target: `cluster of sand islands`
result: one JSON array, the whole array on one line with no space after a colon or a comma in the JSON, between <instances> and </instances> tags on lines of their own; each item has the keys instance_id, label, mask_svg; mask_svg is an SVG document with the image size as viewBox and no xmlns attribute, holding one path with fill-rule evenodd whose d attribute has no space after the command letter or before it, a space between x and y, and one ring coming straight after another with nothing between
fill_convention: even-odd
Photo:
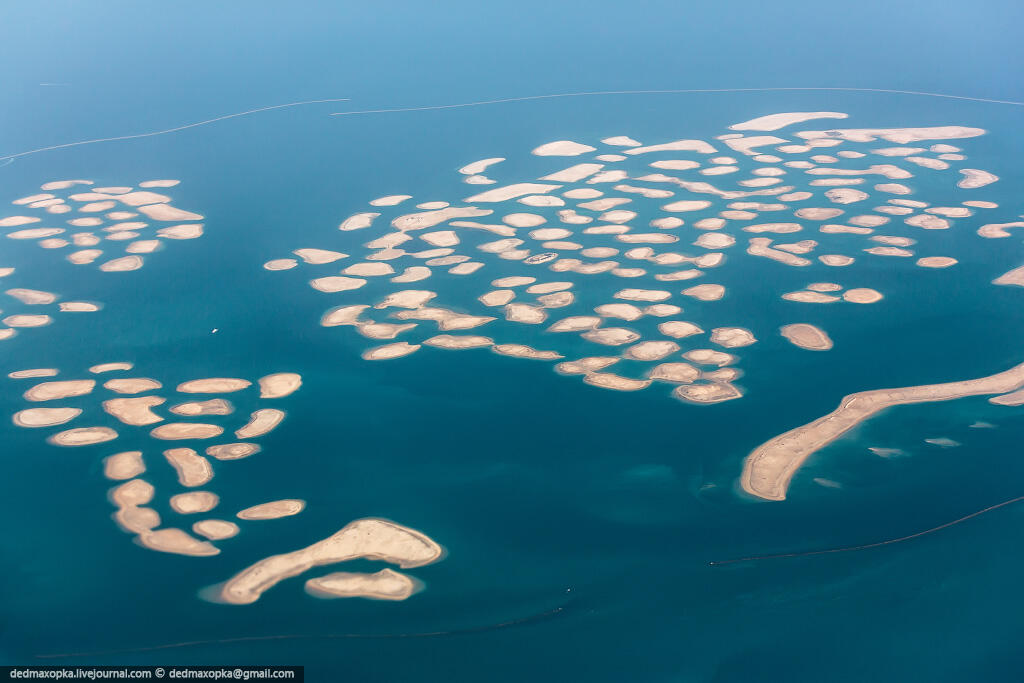
<instances>
[{"instance_id":1,"label":"cluster of sand islands","mask_svg":"<svg viewBox=\"0 0 1024 683\"><path fill-rule=\"evenodd\" d=\"M957 259L928 247L931 231L954 229L956 221L999 208L976 193L999 178L987 171L964 167L965 152L949 142L983 135L984 130L959 126L779 131L813 120L847 118L839 112L790 112L744 121L711 141L687 139L647 144L627 136L608 137L593 145L563 139L536 147L532 154L546 160L549 170L522 182L501 182L495 178L506 157L489 157L458 168L463 181L475 188L462 200L416 202L411 194L387 194L340 222L339 249L306 246L263 264L270 272L306 268L310 287L332 298L320 325L349 327L370 342L361 357L373 361L398 359L427 349L460 350L488 349L499 355L554 362L556 371L600 388L631 392L666 383L675 397L691 403L715 403L742 397L737 350L770 336L806 350L828 351L834 343L808 304L878 304L885 298L854 264L864 262L923 273L956 267ZM714 303L732 295L728 272L733 263L746 270L756 267L758 285L771 285L771 267L803 268L811 281L802 290L778 292L784 317L775 329L748 329L742 321L722 320ZM945 206L911 198L918 175L929 181L950 178ZM996 240L1024 223L989 223L976 232ZM476 306L441 302L467 291L475 292ZM1024 284L1024 267L997 280L998 284ZM580 339L592 354L580 356Z\"/></svg>"},{"instance_id":2,"label":"cluster of sand islands","mask_svg":"<svg viewBox=\"0 0 1024 683\"><path fill-rule=\"evenodd\" d=\"M40 290L18 287L13 287L3 291L7 303L0 312L0 340L13 338L22 329L44 327L55 322L52 314L67 313L87 313L101 310L102 304L89 301L60 301L61 297L57 294ZM14 268L2 268L0 272L0 278L4 278L14 272ZM13 312L8 308L12 304L18 307L19 312Z\"/></svg>"},{"instance_id":3,"label":"cluster of sand islands","mask_svg":"<svg viewBox=\"0 0 1024 683\"><path fill-rule=\"evenodd\" d=\"M145 255L163 249L166 240L181 240L199 238L203 233L202 215L171 206L171 196L161 193L179 184L179 180L152 180L139 183L138 188L127 186L96 187L92 180L64 180L44 183L40 192L14 200L18 213L0 218L0 226L9 240L35 240L40 247L62 253L70 263L81 265L99 261L99 270L106 272L135 271L143 266Z\"/></svg>"}]
</instances>

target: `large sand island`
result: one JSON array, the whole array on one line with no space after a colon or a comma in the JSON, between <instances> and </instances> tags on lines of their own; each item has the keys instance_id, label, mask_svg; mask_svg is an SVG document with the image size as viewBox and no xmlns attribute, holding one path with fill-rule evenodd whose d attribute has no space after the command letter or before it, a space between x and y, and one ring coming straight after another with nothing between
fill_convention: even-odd
<instances>
[{"instance_id":1,"label":"large sand island","mask_svg":"<svg viewBox=\"0 0 1024 683\"><path fill-rule=\"evenodd\" d=\"M1024 363L1003 372L982 378L938 384L859 392L844 397L837 409L813 422L793 429L766 442L754 450L746 459L741 479L742 489L756 496L770 500L783 500L792 477L807 458L865 420L884 409L896 405L950 400L968 396L1007 393L1024 386Z\"/></svg>"}]
</instances>

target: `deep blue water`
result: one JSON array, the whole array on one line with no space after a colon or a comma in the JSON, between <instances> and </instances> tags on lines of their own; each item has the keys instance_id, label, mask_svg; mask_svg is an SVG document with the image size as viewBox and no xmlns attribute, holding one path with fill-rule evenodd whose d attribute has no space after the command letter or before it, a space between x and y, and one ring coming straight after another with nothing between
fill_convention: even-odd
<instances>
[{"instance_id":1,"label":"deep blue water","mask_svg":"<svg viewBox=\"0 0 1024 683\"><path fill-rule=\"evenodd\" d=\"M782 302L777 293L840 276L821 265L796 270L754 258L714 276L737 293L712 304L683 302L690 320L751 327L763 341L742 351L744 399L712 407L685 406L660 387L630 395L600 390L552 372L549 365L476 352L428 351L381 364L358 359L366 339L315 323L339 299L306 288L308 268L269 274L258 265L304 245L357 253L363 236L333 229L374 197L406 191L420 201L468 196L454 169L482 157L508 156L492 175L509 182L537 177L540 162L527 151L548 140L626 135L653 142L720 135L728 124L779 111L832 110L850 113L850 126L971 125L991 134L959 143L975 165L1003 177L977 197L1001 202L1000 222L1020 214L1021 107L890 94L821 92L615 95L520 102L483 107L331 118L327 112L586 90L834 85L924 90L1021 101L1018 7L993 2L967 9L862 2L842 11L794 1L781 10L740 3L684 12L673 4L448 5L427 11L407 5L276 7L111 3L90 13L68 2L4 10L7 105L0 114L0 155L81 139L154 130L245 109L312 98L351 96L353 101L269 112L158 137L29 155L0 170L0 203L28 194L48 179L83 177L111 186L152 178L181 178L173 203L206 215L204 238L171 244L135 273L110 274L68 265L33 244L3 240L3 262L19 270L3 282L105 302L102 313L58 316L55 325L4 341L2 371L53 364L72 377L94 363L124 359L167 386L194 377L300 372L304 388L281 402L289 417L248 461L215 463L223 510L286 496L310 501L301 516L247 526L213 559L158 555L135 545L111 523L100 459L112 448L49 448L36 431L3 427L5 550L0 557L0 659L27 664L48 653L119 651L177 642L297 633L301 638L71 657L81 663L302 663L314 680L860 681L865 680L993 681L1018 679L1024 665L1019 648L1017 531L1024 509L1012 506L916 541L861 552L711 567L709 560L866 543L920 531L1020 494L1022 413L974 399L889 410L814 456L793 480L787 502L761 504L735 492L743 457L766 438L822 415L850 391L984 376L1021 362L1020 290L987 283L1021 262L1021 237L982 241L973 234L985 212L920 240L962 261L955 269L932 272L865 258L850 270L887 299L852 311ZM448 549L445 561L410 571L427 589L403 603L315 600L292 579L245 608L210 604L197 593L268 554L304 546L363 516L383 516L426 531ZM770 332L796 318L826 327L837 347L820 355L794 349ZM157 491L173 486L173 474L138 430L114 443L146 450ZM928 181L922 168L915 198L944 204L974 197ZM405 634L469 630L440 638L328 639L327 634ZM4 380L0 410L9 415L22 407L22 384ZM61 403L85 408L92 424L114 424L88 396ZM559 609L557 615L493 631L481 628ZM865 450L874 445L902 448L907 456L882 459ZM923 441L950 437L963 445L945 450Z\"/></svg>"}]
</instances>

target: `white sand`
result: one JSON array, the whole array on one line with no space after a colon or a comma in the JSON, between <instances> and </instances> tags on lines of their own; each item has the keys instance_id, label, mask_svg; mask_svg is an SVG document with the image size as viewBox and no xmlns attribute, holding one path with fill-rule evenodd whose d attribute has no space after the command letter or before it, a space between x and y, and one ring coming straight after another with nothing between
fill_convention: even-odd
<instances>
[{"instance_id":1,"label":"white sand","mask_svg":"<svg viewBox=\"0 0 1024 683\"><path fill-rule=\"evenodd\" d=\"M874 303L882 299L883 295L875 290L868 288L856 288L845 291L842 296L844 300L855 303L864 304Z\"/></svg>"},{"instance_id":2,"label":"white sand","mask_svg":"<svg viewBox=\"0 0 1024 683\"><path fill-rule=\"evenodd\" d=\"M537 350L529 346L520 344L495 344L490 348L496 353L503 355L520 358L524 358L538 360L557 360L565 357L557 352L549 351L543 351Z\"/></svg>"},{"instance_id":3,"label":"white sand","mask_svg":"<svg viewBox=\"0 0 1024 683\"><path fill-rule=\"evenodd\" d=\"M671 298L671 293L663 290L654 290L634 288L627 288L615 292L613 298L635 301L652 302L664 301Z\"/></svg>"},{"instance_id":4,"label":"white sand","mask_svg":"<svg viewBox=\"0 0 1024 683\"><path fill-rule=\"evenodd\" d=\"M632 155L663 151L692 151L705 154L714 154L716 151L714 147L704 141L698 140L678 140L671 142L662 144L639 147L635 147L625 150L625 154Z\"/></svg>"},{"instance_id":5,"label":"white sand","mask_svg":"<svg viewBox=\"0 0 1024 683\"><path fill-rule=\"evenodd\" d=\"M244 439L258 437L266 434L278 426L285 416L285 412L277 409L260 409L251 413L250 420L247 424L235 431L236 438Z\"/></svg>"},{"instance_id":6,"label":"white sand","mask_svg":"<svg viewBox=\"0 0 1024 683\"><path fill-rule=\"evenodd\" d=\"M289 395L295 392L302 384L301 374L284 372L272 374L262 377L258 380L261 398L281 398Z\"/></svg>"},{"instance_id":7,"label":"white sand","mask_svg":"<svg viewBox=\"0 0 1024 683\"><path fill-rule=\"evenodd\" d=\"M37 314L33 315L19 314L4 317L2 322L12 328L31 328L45 326L52 323L52 319L50 316Z\"/></svg>"},{"instance_id":8,"label":"white sand","mask_svg":"<svg viewBox=\"0 0 1024 683\"><path fill-rule=\"evenodd\" d=\"M163 203L153 204L138 207L139 212L154 220L169 222L172 221L195 220L201 220L205 217L199 214L179 209Z\"/></svg>"},{"instance_id":9,"label":"white sand","mask_svg":"<svg viewBox=\"0 0 1024 683\"><path fill-rule=\"evenodd\" d=\"M699 404L714 404L743 397L742 393L732 384L715 382L708 384L686 384L678 386L673 392L673 396L684 401Z\"/></svg>"},{"instance_id":10,"label":"white sand","mask_svg":"<svg viewBox=\"0 0 1024 683\"><path fill-rule=\"evenodd\" d=\"M390 275L395 272L393 267L387 263L375 262L365 262L353 264L347 267L340 272L350 276L373 277Z\"/></svg>"},{"instance_id":11,"label":"white sand","mask_svg":"<svg viewBox=\"0 0 1024 683\"><path fill-rule=\"evenodd\" d=\"M662 381L676 383L690 383L698 379L701 373L698 369L687 363L677 362L660 364L651 369L648 373L649 378L656 381Z\"/></svg>"},{"instance_id":12,"label":"white sand","mask_svg":"<svg viewBox=\"0 0 1024 683\"><path fill-rule=\"evenodd\" d=\"M826 118L837 119L844 119L849 116L844 113L822 111L824 112L790 112L763 116L740 123L729 126L729 130L774 131L793 124L810 120Z\"/></svg>"},{"instance_id":13,"label":"white sand","mask_svg":"<svg viewBox=\"0 0 1024 683\"><path fill-rule=\"evenodd\" d=\"M228 603L247 604L257 601L264 592L284 579L298 575L314 567L361 558L385 561L406 568L421 566L437 561L443 556L443 549L430 538L418 531L384 520L368 518L354 521L327 539L293 552L269 557L244 570L225 583L221 591L221 599Z\"/></svg>"},{"instance_id":14,"label":"white sand","mask_svg":"<svg viewBox=\"0 0 1024 683\"><path fill-rule=\"evenodd\" d=\"M336 307L328 310L321 319L320 324L327 327L346 325L354 325L359 324L359 318L363 311L370 307L366 305L351 305Z\"/></svg>"},{"instance_id":15,"label":"white sand","mask_svg":"<svg viewBox=\"0 0 1024 683\"><path fill-rule=\"evenodd\" d=\"M721 367L735 362L738 358L731 354L711 349L694 349L683 354L683 357L695 363L706 365L715 365Z\"/></svg>"},{"instance_id":16,"label":"white sand","mask_svg":"<svg viewBox=\"0 0 1024 683\"><path fill-rule=\"evenodd\" d=\"M540 178L542 180L557 182L577 182L594 174L604 168L604 164L587 163L575 165L554 173L549 174Z\"/></svg>"},{"instance_id":17,"label":"white sand","mask_svg":"<svg viewBox=\"0 0 1024 683\"><path fill-rule=\"evenodd\" d=\"M584 382L597 387L621 391L634 391L641 390L649 386L651 382L649 379L641 380L624 377L610 373L591 372L583 376Z\"/></svg>"},{"instance_id":18,"label":"white sand","mask_svg":"<svg viewBox=\"0 0 1024 683\"><path fill-rule=\"evenodd\" d=\"M521 303L510 303L505 306L506 319L512 322L528 324L539 324L543 322L547 319L547 313L541 308L532 305Z\"/></svg>"},{"instance_id":19,"label":"white sand","mask_svg":"<svg viewBox=\"0 0 1024 683\"><path fill-rule=\"evenodd\" d=\"M193 487L200 486L210 481L214 476L212 468L208 460L193 450L188 448L165 449L163 453L166 459L177 472L178 480L181 485L187 487Z\"/></svg>"},{"instance_id":20,"label":"white sand","mask_svg":"<svg viewBox=\"0 0 1024 683\"><path fill-rule=\"evenodd\" d=\"M1011 285L1024 287L1024 265L1011 270L995 279L992 282L997 285Z\"/></svg>"},{"instance_id":21,"label":"white sand","mask_svg":"<svg viewBox=\"0 0 1024 683\"><path fill-rule=\"evenodd\" d=\"M429 278L432 273L430 268L423 266L412 266L404 269L402 273L395 277L391 278L390 282L400 283L417 282Z\"/></svg>"},{"instance_id":22,"label":"white sand","mask_svg":"<svg viewBox=\"0 0 1024 683\"><path fill-rule=\"evenodd\" d=\"M626 349L623 353L623 357L629 359L643 361L651 361L660 360L680 350L679 344L670 341L660 340L658 341L647 341L636 344Z\"/></svg>"},{"instance_id":23,"label":"white sand","mask_svg":"<svg viewBox=\"0 0 1024 683\"><path fill-rule=\"evenodd\" d=\"M568 375L586 374L603 369L618 362L621 358L614 356L607 356L603 357L590 357L582 358L576 361L569 361L557 364L555 368L558 373Z\"/></svg>"},{"instance_id":24,"label":"white sand","mask_svg":"<svg viewBox=\"0 0 1024 683\"><path fill-rule=\"evenodd\" d=\"M702 301L712 301L719 300L724 297L726 291L724 286L716 284L702 284L681 291L683 295L692 297Z\"/></svg>"},{"instance_id":25,"label":"white sand","mask_svg":"<svg viewBox=\"0 0 1024 683\"><path fill-rule=\"evenodd\" d=\"M42 220L38 217L20 216L11 216L0 219L0 227L12 227L39 222Z\"/></svg>"},{"instance_id":26,"label":"white sand","mask_svg":"<svg viewBox=\"0 0 1024 683\"><path fill-rule=\"evenodd\" d=\"M589 330L593 329L602 323L602 318L595 316L572 316L557 321L546 329L550 332L573 332Z\"/></svg>"},{"instance_id":27,"label":"white sand","mask_svg":"<svg viewBox=\"0 0 1024 683\"><path fill-rule=\"evenodd\" d=\"M987 224L983 225L977 230L977 234L982 237L992 239L1010 237L1011 233L1007 229L1014 228L1024 228L1024 222L1018 221L1014 222Z\"/></svg>"},{"instance_id":28,"label":"white sand","mask_svg":"<svg viewBox=\"0 0 1024 683\"><path fill-rule=\"evenodd\" d=\"M631 304L617 303L601 304L593 309L602 317L613 317L629 321L637 320L644 315L641 309Z\"/></svg>"}]
</instances>

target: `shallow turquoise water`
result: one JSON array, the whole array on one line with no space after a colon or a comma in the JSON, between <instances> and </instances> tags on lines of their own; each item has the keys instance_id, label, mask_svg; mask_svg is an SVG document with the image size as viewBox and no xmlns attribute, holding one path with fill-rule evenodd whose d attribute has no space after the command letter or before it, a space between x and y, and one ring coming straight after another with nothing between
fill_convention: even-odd
<instances>
[{"instance_id":1,"label":"shallow turquoise water","mask_svg":"<svg viewBox=\"0 0 1024 683\"><path fill-rule=\"evenodd\" d=\"M2 371L54 364L73 377L93 363L124 359L167 386L194 377L300 372L305 386L280 404L289 414L283 426L260 441L264 452L239 463L219 463L213 484L226 511L286 495L310 501L300 516L248 526L213 559L159 555L136 546L112 524L100 460L112 448L53 449L35 431L4 427L8 550L0 556L3 661L32 663L38 654L119 651L60 660L99 663L303 663L315 680L445 680L749 681L754 680L1012 680L1022 668L1014 603L1020 552L1013 540L1024 510L1013 506L912 542L855 553L710 567L709 560L875 542L929 528L1020 494L1022 413L974 399L890 410L814 456L795 478L785 503L755 503L735 492L743 456L766 438L824 414L850 391L985 376L1020 362L1019 290L986 284L1021 261L1020 236L992 242L973 235L986 212L920 239L962 261L949 271L926 272L882 258L857 262L856 276L887 295L882 303L850 310L782 303L777 293L839 275L821 265L796 270L754 258L715 274L731 295L710 304L683 302L689 320L750 326L763 341L741 351L745 398L709 408L678 403L661 387L630 395L604 391L555 374L546 363L503 358L486 351L421 352L379 365L359 360L366 339L315 323L339 299L305 287L310 268L268 274L259 264L305 245L356 253L365 237L333 228L376 196L407 191L421 201L468 196L454 169L481 157L509 156L492 174L510 182L537 177L541 163L527 152L541 142L564 138L588 142L619 133L652 142L719 135L731 123L774 112L824 109L850 113L850 126L967 125L989 129L990 135L961 142L973 166L994 171L1002 181L976 193L1001 204L1000 222L1019 214L1020 109L1008 106L867 93L726 93L575 98L452 110L328 118L347 104L279 111L165 136L29 156L0 170L4 204L57 177L87 177L102 185L131 184L150 177L181 178L173 204L206 215L204 238L169 245L135 273L107 274L62 263L33 244L4 242L4 264L19 268L5 283L105 302L101 314L58 315L55 325L5 341ZM363 516L384 516L426 531L449 551L445 561L410 571L427 589L404 603L315 600L292 579L245 608L205 603L197 593L268 554L304 546ZM812 354L791 347L770 332L796 311L826 328L838 344L830 353ZM51 114L72 139L139 129L138 118L97 122L88 111ZM402 93L375 91L366 106L441 101L412 68ZM517 82L511 61L498 70L514 94L557 90L559 76ZM284 634L311 637L211 644L158 651L122 652L162 644ZM55 138L26 124L0 151L29 149ZM238 111L237 84L209 96L202 111ZM943 204L970 198L922 182L916 198ZM175 123L199 118L193 103L176 102L157 117ZM454 631L435 638L329 639L328 634L409 634ZM982 90L987 82L953 71L947 90ZM22 406L15 383L6 379L0 409L9 415ZM86 408L93 424L116 424L85 397L61 402ZM153 463L148 476L160 492L172 486L174 473ZM873 445L903 448L907 457L882 459L865 450ZM119 451L138 444L159 457L138 431L115 442ZM963 443L947 450L923 443L941 435ZM461 89L453 100L473 100L483 90ZM725 74L769 66L724 64ZM838 481L842 489L818 486L815 477ZM998 429L969 429L976 420L993 422ZM452 291L450 303L478 292Z\"/></svg>"}]
</instances>

